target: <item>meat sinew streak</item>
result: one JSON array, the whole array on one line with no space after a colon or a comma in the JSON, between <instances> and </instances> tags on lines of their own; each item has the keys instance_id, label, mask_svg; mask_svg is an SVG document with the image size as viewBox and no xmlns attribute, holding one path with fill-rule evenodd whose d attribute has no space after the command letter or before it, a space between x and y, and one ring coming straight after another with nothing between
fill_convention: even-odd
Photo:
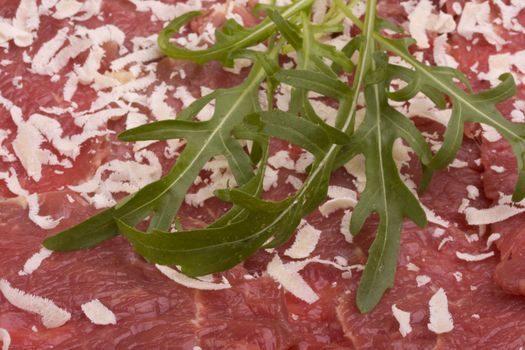
<instances>
[{"instance_id":1,"label":"meat sinew streak","mask_svg":"<svg viewBox=\"0 0 525 350\"><path fill-rule=\"evenodd\" d=\"M266 167L262 166L258 139L223 140L229 153L211 152L186 193L176 193L182 202L168 231L196 234L230 210L235 193L216 192L242 184L244 160L253 176L260 176L261 199L278 202L300 191L316 165L315 147L323 142L344 151L352 132L341 128L338 113L343 101L333 90L312 90L304 95L317 119L298 107L301 89L282 83L283 70L304 70L314 77L325 73L349 92L359 78L359 57L366 41L361 34L349 59L347 42L366 31L372 1L279 0L275 1L133 0L0 0L0 343L2 350L37 349L525 349L525 202L512 201L521 164L504 132L470 118L457 136L457 153L448 166L436 170L424 192L417 187L430 178L414 144L395 137L389 156L400 186L419 204L429 223L418 227L413 210L401 217L399 238L385 244L400 244L393 284L368 311L355 304L359 286L377 230L385 223L379 209L365 219L358 236L349 230L352 216L360 215L359 204L374 173L366 169L371 157L360 154L332 167L326 194L298 222L291 238L274 247L265 246L270 236L248 249L235 251L241 262L229 269L218 268L203 276L191 276L177 264L162 264L144 257L157 248L142 248L119 233L67 253L44 248L43 241L109 208L118 208L138 198L130 196L149 184L163 182L181 162L192 163L182 153L198 145L190 139L217 127L213 116L241 101L242 93L234 88L251 80L253 65L272 77L258 81L251 107L274 109L308 119L313 132L297 146L272 133L268 115L251 113L235 122L254 122L230 131L233 136L270 133ZM497 86L503 73L510 73L516 84L516 94L491 102L503 117L517 124L525 122L525 1L427 0L377 0L378 30L386 38L413 37L407 53L423 64L453 68L466 74L474 94ZM432 157L445 144L456 99L447 95L440 110L422 82L416 95L397 101L388 96L390 107L418 130ZM231 32L247 30L239 41L250 38L249 29L268 22L281 33L254 44L240 56L207 60L205 56L174 60L158 46L159 33L172 19L201 10L174 32L170 43L189 50L204 50L227 40ZM118 139L121 132L155 122L183 119L189 105L212 93L223 97L209 100L190 121L202 124L201 131L189 128L177 137L127 142ZM365 68L385 73L388 62L414 72L410 64L373 38ZM355 98L355 136L368 119L370 97L379 75L368 72ZM323 48L342 61L326 62L305 57L302 50L317 39L326 46L312 46L312 58ZM146 232L159 207L152 207L138 222L124 222ZM399 74L386 89L401 89L408 85ZM280 49L279 54L262 54L271 44ZM292 16L285 16L302 2L306 4ZM253 201L253 207L265 209L263 200ZM320 142L318 130L321 123L326 132ZM195 258L195 269L206 265ZM238 94L223 95L230 87ZM274 87L270 102L266 93Z\"/></svg>"}]
</instances>

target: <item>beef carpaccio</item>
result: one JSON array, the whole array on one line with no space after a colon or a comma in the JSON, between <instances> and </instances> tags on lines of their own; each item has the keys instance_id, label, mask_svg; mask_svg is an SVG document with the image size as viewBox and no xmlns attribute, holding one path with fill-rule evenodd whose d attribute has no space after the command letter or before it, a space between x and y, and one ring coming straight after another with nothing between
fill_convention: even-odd
<instances>
[{"instance_id":1,"label":"beef carpaccio","mask_svg":"<svg viewBox=\"0 0 525 350\"><path fill-rule=\"evenodd\" d=\"M177 112L208 91L241 83L248 69L241 61L228 71L215 62L200 66L163 57L156 45L156 34L168 20L192 10L204 10L177 42L191 49L214 43L214 30L230 17L248 26L258 21L251 11L254 3L244 0L220 2L195 0L185 2L134 0L0 0L0 342L4 349L523 349L525 338L525 205L511 204L510 197L516 181L516 164L509 145L491 127L469 125L458 157L447 170L439 172L421 198L430 224L423 230L407 222L403 227L396 282L373 311L362 315L355 306L355 292L377 222L370 219L361 234L352 239L347 228L353 201L364 185L362 162L358 158L333 174L328 200L302 222L293 240L279 249L262 251L230 271L193 280L172 268L152 265L136 254L125 239L118 237L89 250L70 253L52 253L41 247L42 239L81 221L163 175L176 160L183 141L118 143L115 134L147 122L175 118ZM416 56L435 64L457 67L468 75L476 89L491 87L502 72L511 71L519 85L517 97L499 107L503 114L514 121L525 122L524 78L525 4L518 0L476 1L385 0L378 3L379 14L404 26L417 41ZM201 227L223 213L229 206L212 197L213 190L227 185L231 178L223 158L212 159L188 195L178 217L185 228ZM265 197L276 200L292 193L304 178L309 156L280 140L272 141L271 171L265 178ZM403 107L435 148L439 146L449 111L436 111L425 99L418 96ZM405 178L417 183L421 175L409 149L400 143L395 151ZM289 101L289 92L282 88L276 102L282 107ZM327 118L334 114L333 107L317 101Z\"/></svg>"}]
</instances>

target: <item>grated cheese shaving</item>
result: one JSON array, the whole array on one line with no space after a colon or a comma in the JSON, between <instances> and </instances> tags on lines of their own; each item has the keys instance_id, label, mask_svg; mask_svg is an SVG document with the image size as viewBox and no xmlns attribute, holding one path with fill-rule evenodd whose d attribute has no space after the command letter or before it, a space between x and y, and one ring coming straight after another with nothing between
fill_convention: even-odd
<instances>
[{"instance_id":1,"label":"grated cheese shaving","mask_svg":"<svg viewBox=\"0 0 525 350\"><path fill-rule=\"evenodd\" d=\"M55 328L61 326L71 319L71 314L67 311L57 306L55 303L48 299L30 294L27 293L11 286L9 282L4 279L0 279L0 291L9 302L14 306L23 310L41 315L43 325L47 328Z\"/></svg>"},{"instance_id":2,"label":"grated cheese shaving","mask_svg":"<svg viewBox=\"0 0 525 350\"><path fill-rule=\"evenodd\" d=\"M15 14L15 18L11 20L0 17L0 46L4 46L8 41L13 40L14 44L19 47L27 47L31 45L36 35L35 31L38 29L40 23L36 0L21 0Z\"/></svg>"},{"instance_id":3,"label":"grated cheese shaving","mask_svg":"<svg viewBox=\"0 0 525 350\"><path fill-rule=\"evenodd\" d=\"M82 304L81 308L84 313L93 324L100 325L107 325L111 324L115 325L117 322L115 314L108 308L97 299L92 300L92 301Z\"/></svg>"},{"instance_id":4,"label":"grated cheese shaving","mask_svg":"<svg viewBox=\"0 0 525 350\"><path fill-rule=\"evenodd\" d=\"M354 183L358 192L362 192L366 186L365 163L365 159L363 155L359 154L352 159L344 165L345 170L351 175L355 177Z\"/></svg>"},{"instance_id":5,"label":"grated cheese shaving","mask_svg":"<svg viewBox=\"0 0 525 350\"><path fill-rule=\"evenodd\" d=\"M505 168L501 166L492 165L490 168L492 170L497 173L501 173L505 172Z\"/></svg>"},{"instance_id":6,"label":"grated cheese shaving","mask_svg":"<svg viewBox=\"0 0 525 350\"><path fill-rule=\"evenodd\" d=\"M487 239L486 248L487 250L490 249L490 248L494 242L498 240L502 237L500 233L492 233Z\"/></svg>"},{"instance_id":7,"label":"grated cheese shaving","mask_svg":"<svg viewBox=\"0 0 525 350\"><path fill-rule=\"evenodd\" d=\"M276 169L283 168L287 169L292 170L295 168L295 164L293 160L294 159L291 159L288 151L284 150L280 150L270 157L268 159L268 164L269 164Z\"/></svg>"},{"instance_id":8,"label":"grated cheese shaving","mask_svg":"<svg viewBox=\"0 0 525 350\"><path fill-rule=\"evenodd\" d=\"M439 244L438 247L438 251L440 251L446 243L454 241L454 238L452 236L448 236L448 237L443 238Z\"/></svg>"},{"instance_id":9,"label":"grated cheese shaving","mask_svg":"<svg viewBox=\"0 0 525 350\"><path fill-rule=\"evenodd\" d=\"M232 288L229 282L224 276L221 283L215 283L192 278L189 277L178 271L167 266L160 265L156 264L156 268L163 274L167 277L175 282L188 288L203 290L219 290Z\"/></svg>"},{"instance_id":10,"label":"grated cheese shaving","mask_svg":"<svg viewBox=\"0 0 525 350\"><path fill-rule=\"evenodd\" d=\"M467 185L466 190L467 188L468 198L474 200L478 198L480 193L479 194L479 190L476 186L472 185Z\"/></svg>"},{"instance_id":11,"label":"grated cheese shaving","mask_svg":"<svg viewBox=\"0 0 525 350\"><path fill-rule=\"evenodd\" d=\"M59 19L64 19L72 17L78 13L82 8L83 4L81 2L74 0L60 0L55 6L56 11L53 15L54 18Z\"/></svg>"},{"instance_id":12,"label":"grated cheese shaving","mask_svg":"<svg viewBox=\"0 0 525 350\"><path fill-rule=\"evenodd\" d=\"M458 283L462 281L463 277L463 274L461 272L457 271L453 273L454 278L455 278Z\"/></svg>"},{"instance_id":13,"label":"grated cheese shaving","mask_svg":"<svg viewBox=\"0 0 525 350\"><path fill-rule=\"evenodd\" d=\"M450 332L454 327L452 316L448 309L448 301L447 296L443 288L439 288L436 292L431 298L429 302L430 317L430 321L427 326L429 330L437 334L441 334Z\"/></svg>"},{"instance_id":14,"label":"grated cheese shaving","mask_svg":"<svg viewBox=\"0 0 525 350\"><path fill-rule=\"evenodd\" d=\"M456 255L458 259L463 260L469 262L476 262L484 260L494 256L494 251L491 251L487 253L477 254L471 254L460 252L456 252Z\"/></svg>"},{"instance_id":15,"label":"grated cheese shaving","mask_svg":"<svg viewBox=\"0 0 525 350\"><path fill-rule=\"evenodd\" d=\"M284 182L288 183L294 187L294 189L298 190L302 187L303 183L303 181L297 177L292 175L288 175L286 181Z\"/></svg>"},{"instance_id":16,"label":"grated cheese shaving","mask_svg":"<svg viewBox=\"0 0 525 350\"><path fill-rule=\"evenodd\" d=\"M417 272L421 271L420 270L420 268L416 265L415 264L410 262L410 263L407 264L406 267L408 271Z\"/></svg>"},{"instance_id":17,"label":"grated cheese shaving","mask_svg":"<svg viewBox=\"0 0 525 350\"><path fill-rule=\"evenodd\" d=\"M299 299L311 304L319 300L319 296L315 292L298 273L297 271L289 268L288 264L283 264L278 255L275 255L268 265L267 267L267 271L270 276L279 283L288 291Z\"/></svg>"},{"instance_id":18,"label":"grated cheese shaving","mask_svg":"<svg viewBox=\"0 0 525 350\"><path fill-rule=\"evenodd\" d=\"M391 308L392 312L393 315L399 324L399 331L403 337L405 337L410 333L412 332L412 328L410 324L410 312L404 311L400 309L395 305L397 304L393 304Z\"/></svg>"},{"instance_id":19,"label":"grated cheese shaving","mask_svg":"<svg viewBox=\"0 0 525 350\"><path fill-rule=\"evenodd\" d=\"M426 31L436 32L440 34L452 32L456 27L456 24L452 16L441 11L437 14L433 14L434 6L429 0L420 0L415 7L407 6L405 4L405 9L408 13L409 27L409 33L416 41L417 46L420 48L430 48L428 37Z\"/></svg>"},{"instance_id":20,"label":"grated cheese shaving","mask_svg":"<svg viewBox=\"0 0 525 350\"><path fill-rule=\"evenodd\" d=\"M2 350L8 350L10 346L11 342L11 338L9 333L6 329L2 328L0 328L0 339L2 342Z\"/></svg>"},{"instance_id":21,"label":"grated cheese shaving","mask_svg":"<svg viewBox=\"0 0 525 350\"><path fill-rule=\"evenodd\" d=\"M495 33L490 14L491 11L489 1L479 3L471 2L467 2L463 8L462 15L458 24L457 29L458 33L471 41L474 34L477 33L481 34L487 41L489 43L495 46L499 50L506 42L505 40Z\"/></svg>"},{"instance_id":22,"label":"grated cheese shaving","mask_svg":"<svg viewBox=\"0 0 525 350\"><path fill-rule=\"evenodd\" d=\"M263 180L263 190L266 191L270 190L273 187L277 187L278 183L278 170L276 170L270 167L265 168L265 172Z\"/></svg>"},{"instance_id":23,"label":"grated cheese shaving","mask_svg":"<svg viewBox=\"0 0 525 350\"><path fill-rule=\"evenodd\" d=\"M44 247L42 247L39 252L36 253L31 256L25 263L22 270L18 272L18 275L22 276L31 274L40 267L41 263L46 259L52 255L52 251L49 250Z\"/></svg>"},{"instance_id":24,"label":"grated cheese shaving","mask_svg":"<svg viewBox=\"0 0 525 350\"><path fill-rule=\"evenodd\" d=\"M134 154L134 160L125 161L119 160L113 160L100 166L93 177L88 181L76 186L67 186L71 190L82 194L83 197L97 208L103 208L111 206L116 203L112 194L123 192L132 194L150 183L159 179L162 173L162 167L156 155L152 152L148 150L142 150ZM104 174L109 172L109 175L103 179Z\"/></svg>"},{"instance_id":25,"label":"grated cheese shaving","mask_svg":"<svg viewBox=\"0 0 525 350\"><path fill-rule=\"evenodd\" d=\"M159 1L153 0L130 0L136 7L137 11L142 12L151 12L152 14L151 19L155 21L159 20L162 21L167 21L191 11L197 11L202 9L202 4L200 0L190 0L185 3L181 2L177 3L174 5L166 4Z\"/></svg>"},{"instance_id":26,"label":"grated cheese shaving","mask_svg":"<svg viewBox=\"0 0 525 350\"><path fill-rule=\"evenodd\" d=\"M291 258L298 259L307 258L315 249L320 239L321 231L316 229L307 222L303 220L302 224L299 227L293 244L283 253Z\"/></svg>"},{"instance_id":27,"label":"grated cheese shaving","mask_svg":"<svg viewBox=\"0 0 525 350\"><path fill-rule=\"evenodd\" d=\"M10 168L10 173L0 172L0 180L4 180L8 188L12 193L25 199L28 206L28 216L30 220L40 227L44 229L51 229L57 226L63 218L54 219L50 216L43 216L39 215L40 207L38 201L38 194L34 193L30 194L29 192L22 188L18 180L17 174L14 168Z\"/></svg>"},{"instance_id":28,"label":"grated cheese shaving","mask_svg":"<svg viewBox=\"0 0 525 350\"><path fill-rule=\"evenodd\" d=\"M332 267L342 271L342 278L350 278L351 276L352 270L362 271L365 266L358 264L356 265L346 266L339 264L342 262L347 262L346 259L336 258L336 262L322 259L321 260L318 256L299 261L295 261L283 264L277 253L267 267L267 273L275 280L279 283L289 292L298 298L310 304L313 303L319 299L319 297L299 274L298 272L302 270L308 265L312 263L316 263Z\"/></svg>"},{"instance_id":29,"label":"grated cheese shaving","mask_svg":"<svg viewBox=\"0 0 525 350\"><path fill-rule=\"evenodd\" d=\"M417 278L416 279L417 287L420 287L425 285L431 282L431 278L429 276L425 275L419 275L415 277Z\"/></svg>"},{"instance_id":30,"label":"grated cheese shaving","mask_svg":"<svg viewBox=\"0 0 525 350\"><path fill-rule=\"evenodd\" d=\"M523 201L518 203L513 203L510 196L502 196L495 206L485 209L478 209L470 207L465 210L466 219L469 225L485 225L503 221L509 218L525 211L525 204Z\"/></svg>"},{"instance_id":31,"label":"grated cheese shaving","mask_svg":"<svg viewBox=\"0 0 525 350\"><path fill-rule=\"evenodd\" d=\"M445 66L450 67L456 69L459 65L455 58L447 53L447 47L448 49L447 41L448 39L447 34L442 34L434 39L433 48L433 55L435 63L440 66Z\"/></svg>"},{"instance_id":32,"label":"grated cheese shaving","mask_svg":"<svg viewBox=\"0 0 525 350\"><path fill-rule=\"evenodd\" d=\"M350 231L350 224L352 215L352 211L350 210L345 210L343 216L341 220L340 229L341 235L342 233L344 237L346 242L351 243L353 242L353 236Z\"/></svg>"}]
</instances>

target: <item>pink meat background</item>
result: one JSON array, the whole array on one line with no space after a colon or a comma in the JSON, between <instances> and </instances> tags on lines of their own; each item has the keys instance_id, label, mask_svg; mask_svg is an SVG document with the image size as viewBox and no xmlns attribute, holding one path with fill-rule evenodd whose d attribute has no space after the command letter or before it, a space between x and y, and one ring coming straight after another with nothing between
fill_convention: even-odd
<instances>
[{"instance_id":1,"label":"pink meat background","mask_svg":"<svg viewBox=\"0 0 525 350\"><path fill-rule=\"evenodd\" d=\"M514 187L516 165L508 144L503 141L491 143L479 136L465 139L458 158L467 162L469 167L449 169L436 174L430 187L421 197L424 204L453 224L440 238L433 237L435 224L421 230L410 223L404 224L395 287L387 292L378 307L368 314L360 314L355 306L355 294L360 276L357 271L350 279L342 279L340 271L324 265L311 264L300 273L321 298L318 302L308 305L285 291L268 276L247 280L244 274L262 275L273 255L263 251L225 274L232 285L231 289L219 291L201 291L185 288L168 279L134 252L125 240L119 237L87 251L51 255L30 277L17 275L25 261L40 248L44 238L83 220L96 212L80 196L62 188L88 180L100 165L114 159L119 159L132 148L108 136L86 142L73 167L61 175L54 174L54 166L44 166L42 180L37 183L27 177L20 163L0 163L0 172L15 167L23 188L40 194L41 214L65 218L54 230L43 230L27 219L27 207L0 183L0 230L0 278L5 278L15 287L49 299L72 313L72 319L60 328L47 329L42 326L39 317L17 309L0 296L0 327L8 330L12 338L11 349L190 349L197 345L206 349L518 349L525 344L525 298L511 294L525 294L525 214L487 228L504 236L497 243L500 254L476 264L457 259L455 251L477 254L485 251L486 241L468 242L466 234L477 233L477 228L468 226L458 209L467 194L466 185L473 185L482 189L480 198L471 203L478 208L488 207L498 199L498 192L510 194ZM8 53L0 52L0 58L16 61L0 71L0 93L21 107L24 116L38 112L40 107L67 106L60 94L66 76L54 84L46 77L27 73L27 65L21 61L22 50L12 45ZM351 264L364 264L376 223L371 218L353 244L348 244L338 229L343 212L339 211L326 218L316 211L306 218L310 224L322 231L321 240L313 254L327 260L340 255ZM184 84L193 92L203 84L211 88L237 84L243 78L224 72L216 62L201 67L190 63L163 59L157 64L158 79L174 85ZM159 31L161 22L151 22L149 13L136 12L133 4L123 0L105 0L103 4L104 21L94 18L82 24L88 27L96 27L104 23L114 23L130 38L136 35L146 36ZM428 301L440 286L446 290L455 325L452 332L440 336L428 330ZM466 42L460 35L451 35L452 53L477 88L486 88L468 68L477 60L481 71L487 70L487 58L495 50L481 39L474 53L465 53ZM211 199L202 210L184 205L180 213L186 226L200 226L218 216L227 206ZM117 315L117 325L94 326L80 310L80 305L97 297ZM71 24L43 16L38 38L29 51L30 56L60 28ZM403 339L391 311L391 304L411 313L412 333ZM398 1L386 0L379 4L381 15L402 22L406 16ZM81 85L73 100L86 109L97 95L89 88ZM294 190L284 182L289 172L281 170L279 186L267 194L269 198L281 198ZM4 0L0 2L0 17L12 18L19 1ZM16 128L5 109L0 109L0 126L14 131L5 144L13 142ZM342 169L333 174L332 184L353 187L352 178ZM57 116L67 135L78 133L70 115ZM525 36L505 37L513 43L504 49L514 53L524 47ZM160 157L165 172L174 161L163 158L161 144L149 146ZM171 71L182 66L190 78L170 78ZM417 288L416 275L429 275L431 283ZM23 76L24 89L15 89L10 81L16 76ZM426 130L443 130L434 124L419 120L417 125ZM116 49L107 44L107 62L118 56ZM273 151L288 148L285 143L276 140L272 145ZM500 174L489 169L491 165L504 166L508 171ZM107 127L116 131L124 129L122 123L114 122ZM419 169L413 164L406 171L419 178ZM509 115L512 103L501 105L503 115ZM454 238L439 251L438 246L444 237ZM422 269L417 273L406 268L409 262ZM447 1L445 8L452 14L452 1ZM462 280L458 282L453 274L461 272ZM201 23L196 20L192 27L197 31ZM65 195L70 195L76 200L70 204ZM63 71L72 70L73 61ZM292 148L291 155L298 155L298 150ZM289 244L277 250L283 253ZM524 98L521 90L516 97ZM480 157L481 165L474 163ZM83 62L85 55L76 60Z\"/></svg>"}]
</instances>

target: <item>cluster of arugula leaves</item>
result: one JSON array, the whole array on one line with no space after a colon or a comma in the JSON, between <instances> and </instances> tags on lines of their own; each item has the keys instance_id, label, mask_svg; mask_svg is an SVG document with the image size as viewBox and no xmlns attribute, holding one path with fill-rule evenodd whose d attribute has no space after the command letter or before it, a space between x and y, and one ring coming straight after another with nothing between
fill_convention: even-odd
<instances>
[{"instance_id":1,"label":"cluster of arugula leaves","mask_svg":"<svg viewBox=\"0 0 525 350\"><path fill-rule=\"evenodd\" d=\"M325 16L323 23L311 23L313 0L296 0L288 7L258 6L267 16L256 26L247 29L230 19L216 34L216 44L209 49L192 51L174 45L170 39L200 12L190 12L173 20L159 35L159 47L169 57L190 60L200 64L215 60L230 68L236 59L245 58L254 61L249 75L240 85L227 89L219 89L199 99L177 115L176 120L156 122L126 131L118 137L123 141L186 139L186 145L170 172L160 180L150 184L116 205L71 228L45 240L44 245L51 250L66 251L88 248L122 233L141 255L151 262L179 266L189 276L203 275L231 268L260 249L280 246L289 239L304 216L316 209L326 197L331 172L360 153L366 158L366 186L352 215L350 230L354 235L359 233L371 213L378 213L379 223L357 294L357 305L362 312L370 311L379 301L385 290L393 285L399 251L401 226L406 217L422 227L426 225L426 216L417 199L401 179L392 154L394 142L400 137L415 151L424 169L423 189L429 182L434 171L445 168L454 159L463 139L464 122L480 122L493 126L511 143L518 162L519 178L513 200L521 200L525 195L525 126L507 121L496 109L496 104L514 95L515 87L511 74L502 75L500 86L473 95L465 75L457 70L427 65L416 60L407 49L414 41L406 38L391 39L382 34L382 29L400 30L394 25L376 17L376 0L367 0L364 22L354 16L351 4L336 0ZM186 193L207 161L220 154L225 157L237 183L237 188L217 191L218 197L233 204L232 208L208 227L196 230L169 232ZM276 202L261 199L270 138L283 139L311 153L315 157L304 184L294 195ZM419 93L426 95L441 109L452 106L452 114L439 152L433 154L421 133L408 118L389 105L389 101L407 101ZM309 91L337 100L339 104L335 127L326 124L316 113L308 97ZM362 31L340 51L323 39L342 31L342 22L346 17ZM290 108L286 111L274 109L273 97L281 84L292 86ZM363 122L356 128L355 116L360 93L364 93L366 112ZM296 67L285 70L279 63L280 54L296 52ZM215 104L214 114L209 121L196 121L195 116L212 100ZM258 98L262 82L266 82L268 108L264 111ZM411 69L389 63L387 54L396 55L407 63ZM147 235L134 227L146 218L150 218ZM407 86L391 92L392 81L401 79ZM263 42L268 48L266 52L253 51L250 47ZM341 81L341 73L353 77L351 86ZM246 139L253 143L249 153L242 144ZM356 65L350 59L356 52L359 56Z\"/></svg>"}]
</instances>

